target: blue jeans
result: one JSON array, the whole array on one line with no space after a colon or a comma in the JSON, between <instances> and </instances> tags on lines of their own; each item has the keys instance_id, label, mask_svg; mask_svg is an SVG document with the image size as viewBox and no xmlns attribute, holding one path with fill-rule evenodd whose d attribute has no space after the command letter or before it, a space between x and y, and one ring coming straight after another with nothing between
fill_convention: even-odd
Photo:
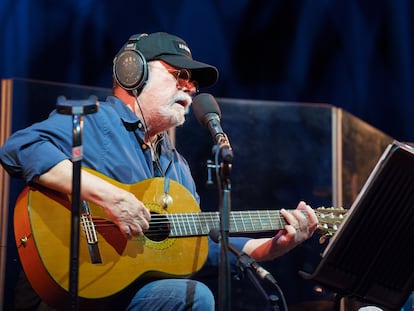
<instances>
[{"instance_id":1,"label":"blue jeans","mask_svg":"<svg viewBox=\"0 0 414 311\"><path fill-rule=\"evenodd\" d=\"M189 310L196 311L214 311L214 296L208 287L204 284L197 281L185 279L162 279L150 283L141 288L136 294L127 308L127 311L136 311L141 310L150 311L161 310L165 311L169 310L174 311L185 311Z\"/></svg>"}]
</instances>

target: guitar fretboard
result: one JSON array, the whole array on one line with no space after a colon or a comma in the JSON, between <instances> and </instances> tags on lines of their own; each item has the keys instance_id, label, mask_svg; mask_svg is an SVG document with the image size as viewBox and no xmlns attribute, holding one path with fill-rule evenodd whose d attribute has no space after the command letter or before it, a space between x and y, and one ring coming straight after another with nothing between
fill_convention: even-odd
<instances>
[{"instance_id":1,"label":"guitar fretboard","mask_svg":"<svg viewBox=\"0 0 414 311\"><path fill-rule=\"evenodd\" d=\"M231 212L229 220L230 232L234 233L270 231L284 229L286 222L279 212L280 211L268 210L259 210L257 211L235 211ZM167 214L168 221L170 225L170 237L197 236L204 235L208 235L211 229L218 228L220 223L220 216L218 212L206 212L200 213Z\"/></svg>"}]
</instances>

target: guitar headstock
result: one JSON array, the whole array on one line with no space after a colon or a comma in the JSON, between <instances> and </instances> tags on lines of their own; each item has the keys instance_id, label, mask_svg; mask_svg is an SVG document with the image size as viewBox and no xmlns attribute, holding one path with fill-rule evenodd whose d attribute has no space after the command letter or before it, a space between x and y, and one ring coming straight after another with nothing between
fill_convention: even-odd
<instances>
[{"instance_id":1,"label":"guitar headstock","mask_svg":"<svg viewBox=\"0 0 414 311\"><path fill-rule=\"evenodd\" d=\"M322 244L336 232L341 224L345 218L347 210L343 208L330 208L320 207L315 210L315 212L319 222L318 228L318 232L322 234L322 235L319 241Z\"/></svg>"}]
</instances>

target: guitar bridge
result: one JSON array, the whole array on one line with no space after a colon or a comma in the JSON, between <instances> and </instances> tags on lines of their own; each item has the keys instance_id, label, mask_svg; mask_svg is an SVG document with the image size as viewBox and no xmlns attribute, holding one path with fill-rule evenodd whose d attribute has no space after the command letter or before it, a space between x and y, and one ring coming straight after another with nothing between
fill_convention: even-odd
<instances>
[{"instance_id":1,"label":"guitar bridge","mask_svg":"<svg viewBox=\"0 0 414 311\"><path fill-rule=\"evenodd\" d=\"M90 210L87 201L82 201L83 212L80 219L80 222L87 241L89 254L90 255L91 263L96 264L102 263L102 259L100 253L98 243L98 238L97 234Z\"/></svg>"}]
</instances>

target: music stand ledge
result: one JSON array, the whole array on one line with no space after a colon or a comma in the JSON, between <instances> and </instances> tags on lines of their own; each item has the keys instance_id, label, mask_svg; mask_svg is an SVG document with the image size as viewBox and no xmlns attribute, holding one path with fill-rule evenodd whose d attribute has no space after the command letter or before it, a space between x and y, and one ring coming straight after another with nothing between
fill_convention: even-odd
<instances>
[{"instance_id":1,"label":"music stand ledge","mask_svg":"<svg viewBox=\"0 0 414 311\"><path fill-rule=\"evenodd\" d=\"M331 240L322 255L322 259L313 273L299 272L304 278L313 280L331 289L343 297L352 297L364 303L368 303L391 310L397 310L402 308L414 288L414 149L407 145L394 141L384 152L346 216L338 231Z\"/></svg>"}]
</instances>

